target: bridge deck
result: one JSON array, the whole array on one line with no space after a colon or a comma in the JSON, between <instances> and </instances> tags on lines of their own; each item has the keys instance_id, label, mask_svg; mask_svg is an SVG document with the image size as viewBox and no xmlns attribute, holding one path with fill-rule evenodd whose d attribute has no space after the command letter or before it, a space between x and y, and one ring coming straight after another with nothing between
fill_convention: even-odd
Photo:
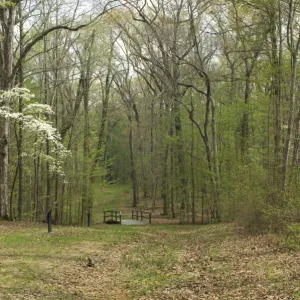
<instances>
[{"instance_id":1,"label":"bridge deck","mask_svg":"<svg viewBox=\"0 0 300 300\"><path fill-rule=\"evenodd\" d=\"M137 220L126 219L122 219L121 224L124 225L138 225L136 226L142 225L146 225L147 223Z\"/></svg>"}]
</instances>

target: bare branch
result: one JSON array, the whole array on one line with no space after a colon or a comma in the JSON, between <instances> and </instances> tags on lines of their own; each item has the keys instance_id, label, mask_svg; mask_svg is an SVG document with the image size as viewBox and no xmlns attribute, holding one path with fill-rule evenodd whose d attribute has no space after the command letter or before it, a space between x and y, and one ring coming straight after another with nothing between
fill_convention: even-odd
<instances>
[{"instance_id":1,"label":"bare branch","mask_svg":"<svg viewBox=\"0 0 300 300\"><path fill-rule=\"evenodd\" d=\"M25 45L23 50L13 69L12 76L11 74L11 79L16 75L17 71L26 55L31 50L34 45L40 41L46 36L50 33L54 31L63 29L64 30L73 31L77 31L90 25L96 21L99 18L109 11L115 8L120 6L122 4L112 7L108 8L109 5L116 2L116 0L112 0L107 3L104 8L102 12L96 17L92 20L89 22L75 27L71 27L66 25L60 25L54 26L42 32L37 35L26 45Z\"/></svg>"}]
</instances>

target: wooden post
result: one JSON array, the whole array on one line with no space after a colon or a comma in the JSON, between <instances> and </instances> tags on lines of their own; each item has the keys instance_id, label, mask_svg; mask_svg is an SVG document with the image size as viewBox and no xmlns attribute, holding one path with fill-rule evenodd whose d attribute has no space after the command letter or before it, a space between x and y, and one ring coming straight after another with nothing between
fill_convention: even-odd
<instances>
[{"instance_id":1,"label":"wooden post","mask_svg":"<svg viewBox=\"0 0 300 300\"><path fill-rule=\"evenodd\" d=\"M149 213L149 224L151 224L152 213Z\"/></svg>"},{"instance_id":2,"label":"wooden post","mask_svg":"<svg viewBox=\"0 0 300 300\"><path fill-rule=\"evenodd\" d=\"M52 219L51 208L48 212L47 216L48 226L48 233L52 233Z\"/></svg>"},{"instance_id":3,"label":"wooden post","mask_svg":"<svg viewBox=\"0 0 300 300\"><path fill-rule=\"evenodd\" d=\"M91 214L92 213L88 212L88 227L91 227Z\"/></svg>"}]
</instances>

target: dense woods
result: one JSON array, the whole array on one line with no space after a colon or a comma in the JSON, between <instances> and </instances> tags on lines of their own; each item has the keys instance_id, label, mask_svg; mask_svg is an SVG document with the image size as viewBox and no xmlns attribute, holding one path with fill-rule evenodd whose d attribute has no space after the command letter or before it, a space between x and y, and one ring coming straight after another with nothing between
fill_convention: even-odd
<instances>
[{"instance_id":1,"label":"dense woods","mask_svg":"<svg viewBox=\"0 0 300 300\"><path fill-rule=\"evenodd\" d=\"M92 211L97 198L97 187L102 183L130 185L132 190L132 206L136 207L143 198L152 209L162 205L164 216L179 217L181 222L236 221L253 229L279 230L289 223L299 221L300 195L299 174L300 120L299 90L300 4L299 0L158 0L100 1L14 0L0 2L0 87L1 91L0 124L0 217L14 220L41 220L54 202L56 222L63 224L85 224L87 212Z\"/></svg>"}]
</instances>

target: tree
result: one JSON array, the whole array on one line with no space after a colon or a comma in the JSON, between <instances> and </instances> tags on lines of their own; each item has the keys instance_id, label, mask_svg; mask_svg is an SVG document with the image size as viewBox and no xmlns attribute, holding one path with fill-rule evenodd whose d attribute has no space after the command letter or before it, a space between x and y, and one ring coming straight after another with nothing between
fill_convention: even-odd
<instances>
[{"instance_id":1,"label":"tree","mask_svg":"<svg viewBox=\"0 0 300 300\"><path fill-rule=\"evenodd\" d=\"M4 91L7 91L13 87L15 77L25 57L35 44L42 40L47 35L56 30L63 29L73 31L77 31L81 28L85 27L93 22L94 20L84 24L74 27L63 24L50 27L32 37L26 43L22 44L20 56L14 63L14 32L16 24L16 18L19 2L18 0L10 1L5 0L0 3L1 4L0 11L1 9L0 20L3 25L0 33L3 39L1 39L0 52L0 82L1 80L0 89ZM9 132L8 123L6 119L2 117L0 120L0 173L0 217L9 218L8 201L8 154ZM3 99L1 106L2 108L9 109L9 99ZM97 17L103 15L110 6L106 6L105 8ZM115 1L107 3L110 4Z\"/></svg>"}]
</instances>

